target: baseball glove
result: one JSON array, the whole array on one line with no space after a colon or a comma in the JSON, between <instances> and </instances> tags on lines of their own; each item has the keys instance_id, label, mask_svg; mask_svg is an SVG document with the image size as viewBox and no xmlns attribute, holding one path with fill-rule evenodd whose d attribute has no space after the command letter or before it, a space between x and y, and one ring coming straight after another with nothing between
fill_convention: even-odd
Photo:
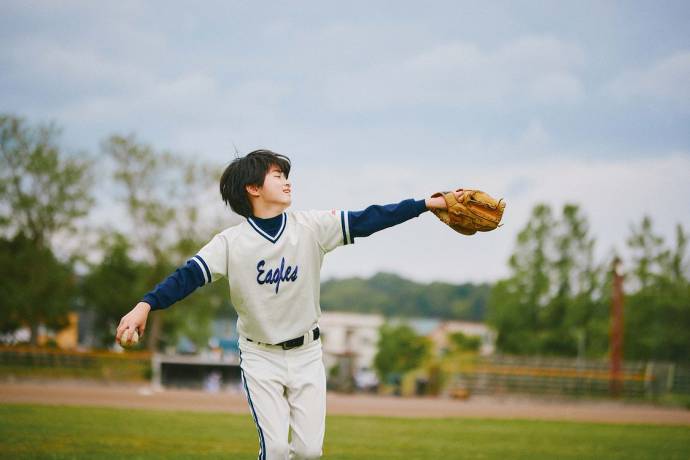
<instances>
[{"instance_id":1,"label":"baseball glove","mask_svg":"<svg viewBox=\"0 0 690 460\"><path fill-rule=\"evenodd\" d=\"M443 222L458 232L465 235L472 235L479 231L485 232L493 230L500 226L500 223L506 203L502 199L496 200L486 193L478 190L459 189L455 192L463 192L458 200L454 192L437 192L431 198L442 196L445 200L448 209L430 209L434 214Z\"/></svg>"}]
</instances>

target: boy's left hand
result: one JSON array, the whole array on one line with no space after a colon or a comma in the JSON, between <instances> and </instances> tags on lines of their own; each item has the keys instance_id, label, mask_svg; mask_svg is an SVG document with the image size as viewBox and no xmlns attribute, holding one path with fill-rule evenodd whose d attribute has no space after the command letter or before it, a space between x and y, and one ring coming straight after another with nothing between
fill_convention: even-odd
<instances>
[{"instance_id":1,"label":"boy's left hand","mask_svg":"<svg viewBox=\"0 0 690 460\"><path fill-rule=\"evenodd\" d=\"M439 197L427 198L426 197L425 202L427 209L446 209L447 205L445 200L443 196L437 196ZM458 200L463 194L463 189L459 189L453 192Z\"/></svg>"}]
</instances>

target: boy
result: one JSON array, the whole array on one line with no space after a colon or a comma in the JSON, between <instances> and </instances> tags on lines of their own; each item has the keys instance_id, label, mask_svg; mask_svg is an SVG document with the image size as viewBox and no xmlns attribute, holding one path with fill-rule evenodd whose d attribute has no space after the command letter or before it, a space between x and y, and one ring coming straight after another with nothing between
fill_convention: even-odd
<instances>
[{"instance_id":1,"label":"boy","mask_svg":"<svg viewBox=\"0 0 690 460\"><path fill-rule=\"evenodd\" d=\"M286 211L291 204L290 161L287 157L267 150L256 150L241 158L236 158L227 168L220 179L220 192L223 200L237 213L245 217L246 221L219 233L193 257L143 298L120 322L116 337L117 343L135 330L143 336L149 311L166 308L200 287L223 277L228 279L232 300L238 314L237 329L239 335L240 365L243 386L259 436L259 459L318 458L322 455L326 408L326 382L318 324L320 313L320 268L325 254L341 245L353 244L356 237L363 237L418 216L427 209L447 207L443 197L418 200L408 199L396 204L383 206L373 205L361 211ZM288 444L290 427L293 439Z\"/></svg>"}]
</instances>

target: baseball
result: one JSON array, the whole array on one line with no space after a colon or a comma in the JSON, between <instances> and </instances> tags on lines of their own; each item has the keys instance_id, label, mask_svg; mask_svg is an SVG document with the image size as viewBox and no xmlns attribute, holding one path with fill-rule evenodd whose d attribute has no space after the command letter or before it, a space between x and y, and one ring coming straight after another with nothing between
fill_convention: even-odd
<instances>
[{"instance_id":1,"label":"baseball","mask_svg":"<svg viewBox=\"0 0 690 460\"><path fill-rule=\"evenodd\" d=\"M139 340L139 336L137 330L133 329L129 335L125 330L121 339L121 346L125 348L130 348L136 345Z\"/></svg>"}]
</instances>

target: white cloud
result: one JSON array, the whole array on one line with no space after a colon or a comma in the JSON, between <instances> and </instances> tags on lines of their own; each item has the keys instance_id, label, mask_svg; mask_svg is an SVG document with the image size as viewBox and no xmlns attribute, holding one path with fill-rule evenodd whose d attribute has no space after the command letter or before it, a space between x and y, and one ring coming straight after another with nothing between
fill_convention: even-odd
<instances>
[{"instance_id":1,"label":"white cloud","mask_svg":"<svg viewBox=\"0 0 690 460\"><path fill-rule=\"evenodd\" d=\"M582 83L573 75L565 73L551 73L538 76L531 81L528 87L528 92L532 97L533 100L546 105L558 102L569 104L577 103L583 97L584 91Z\"/></svg>"},{"instance_id":2,"label":"white cloud","mask_svg":"<svg viewBox=\"0 0 690 460\"><path fill-rule=\"evenodd\" d=\"M325 96L334 107L344 110L379 109L420 104L446 105L490 104L538 103L546 105L576 103L582 98L584 90L578 74L584 60L584 53L578 47L553 38L527 37L509 42L494 50L482 49L473 42L451 41L437 44L408 57L385 60L363 69L335 74L324 84Z\"/></svg>"},{"instance_id":3,"label":"white cloud","mask_svg":"<svg viewBox=\"0 0 690 460\"><path fill-rule=\"evenodd\" d=\"M648 100L669 103L685 111L690 110L690 51L683 51L663 58L654 63L648 68L635 69L622 74L609 84L609 91L618 99L622 101L637 100Z\"/></svg>"},{"instance_id":4,"label":"white cloud","mask_svg":"<svg viewBox=\"0 0 690 460\"><path fill-rule=\"evenodd\" d=\"M530 76L533 72L547 69L553 71L563 71L580 68L585 62L584 52L578 46L553 37L521 37L511 41L495 52L494 60L519 75ZM522 74L518 73L521 69Z\"/></svg>"},{"instance_id":5,"label":"white cloud","mask_svg":"<svg viewBox=\"0 0 690 460\"><path fill-rule=\"evenodd\" d=\"M531 121L519 140L518 145L521 151L532 150L538 149L540 151L547 147L550 139L550 136L544 127L541 121L536 119Z\"/></svg>"},{"instance_id":6,"label":"white cloud","mask_svg":"<svg viewBox=\"0 0 690 460\"><path fill-rule=\"evenodd\" d=\"M100 93L109 93L116 91L129 90L154 83L155 76L147 69L117 61L98 51L79 46L68 46L44 39L30 39L2 49L2 58L13 71L17 80L28 80L53 88L56 92L68 90L80 90L87 94L97 88Z\"/></svg>"}]
</instances>

